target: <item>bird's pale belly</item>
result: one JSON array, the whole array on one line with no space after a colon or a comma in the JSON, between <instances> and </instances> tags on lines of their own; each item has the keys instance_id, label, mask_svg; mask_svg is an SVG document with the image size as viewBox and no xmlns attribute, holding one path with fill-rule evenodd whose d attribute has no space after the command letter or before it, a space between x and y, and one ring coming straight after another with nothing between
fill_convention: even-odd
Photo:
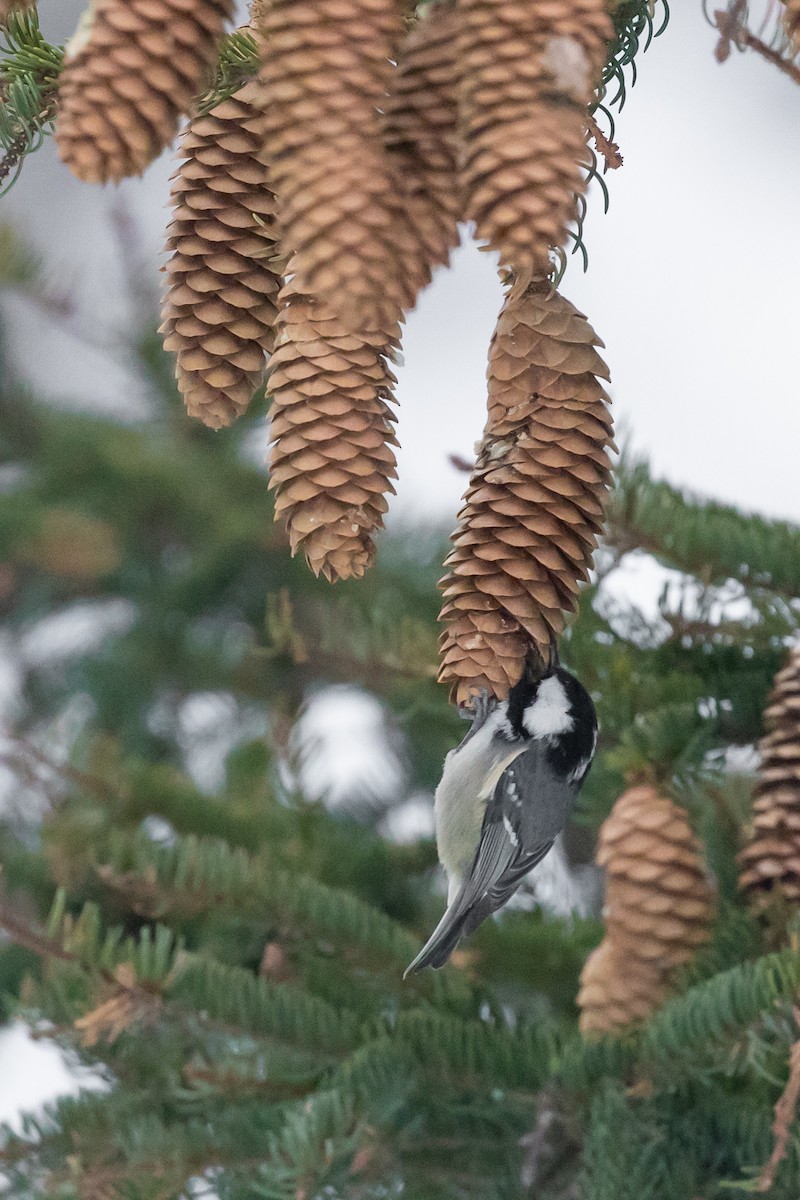
<instances>
[{"instance_id":1,"label":"bird's pale belly","mask_svg":"<svg viewBox=\"0 0 800 1200\"><path fill-rule=\"evenodd\" d=\"M478 844L487 802L506 767L522 752L523 746L508 747L507 751L499 755L494 747L489 752L489 743L494 732L490 721L460 750L454 765L453 752L448 755L435 799L435 814L438 854L448 876L448 902L452 899L472 865Z\"/></svg>"}]
</instances>

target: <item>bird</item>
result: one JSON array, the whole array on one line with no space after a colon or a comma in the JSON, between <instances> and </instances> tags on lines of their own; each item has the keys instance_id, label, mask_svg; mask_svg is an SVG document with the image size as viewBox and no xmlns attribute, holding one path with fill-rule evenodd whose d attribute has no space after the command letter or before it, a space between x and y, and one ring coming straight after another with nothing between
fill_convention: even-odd
<instances>
[{"instance_id":1,"label":"bird","mask_svg":"<svg viewBox=\"0 0 800 1200\"><path fill-rule=\"evenodd\" d=\"M560 665L556 647L552 645L548 661L529 655L523 675L502 702L482 691L473 702L471 727L461 743L447 754L434 805L438 855L448 879L448 903L445 913L426 944L405 971L404 977L428 966L443 967L461 937L473 933L486 918L504 906L533 867L543 859L566 824L575 799L591 767L597 743L598 725L594 702L578 679Z\"/></svg>"}]
</instances>

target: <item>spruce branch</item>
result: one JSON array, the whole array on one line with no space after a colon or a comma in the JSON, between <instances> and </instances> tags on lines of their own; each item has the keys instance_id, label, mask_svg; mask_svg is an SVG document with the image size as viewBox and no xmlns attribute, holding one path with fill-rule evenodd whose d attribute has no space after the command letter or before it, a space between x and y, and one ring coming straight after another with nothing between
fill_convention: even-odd
<instances>
[{"instance_id":1,"label":"spruce branch","mask_svg":"<svg viewBox=\"0 0 800 1200\"><path fill-rule=\"evenodd\" d=\"M0 52L4 52L0 65L0 146L4 154L0 164L0 196L9 189L17 178L25 156L39 148L47 133L51 132L56 112L57 86L64 55L63 48L52 45L41 35L36 8L11 11L0 37Z\"/></svg>"}]
</instances>

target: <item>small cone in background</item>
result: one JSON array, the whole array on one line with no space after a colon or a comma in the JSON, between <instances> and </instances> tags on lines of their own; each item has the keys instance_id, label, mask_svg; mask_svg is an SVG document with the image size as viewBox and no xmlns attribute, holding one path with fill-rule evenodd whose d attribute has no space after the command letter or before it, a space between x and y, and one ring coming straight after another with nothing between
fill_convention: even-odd
<instances>
[{"instance_id":1,"label":"small cone in background","mask_svg":"<svg viewBox=\"0 0 800 1200\"><path fill-rule=\"evenodd\" d=\"M512 269L523 282L548 271L550 247L563 246L576 211L576 198L585 187L581 165L588 162L585 140L587 109L599 81L613 30L605 0L533 0L523 5L514 0L459 0L460 117L465 149L462 164L466 217L475 221L477 234L499 252L502 265Z\"/></svg>"},{"instance_id":2,"label":"small cone in background","mask_svg":"<svg viewBox=\"0 0 800 1200\"><path fill-rule=\"evenodd\" d=\"M270 486L276 490L276 517L284 518L293 554L301 548L314 574L321 573L330 581L362 576L374 559L373 533L381 527L387 506L386 494L394 491L391 480L396 479L394 417L389 405L395 380L386 360L399 343L399 327L356 336L321 302L308 298L293 277L281 292L276 344L269 366L269 389L273 399L270 415Z\"/></svg>"},{"instance_id":3,"label":"small cone in background","mask_svg":"<svg viewBox=\"0 0 800 1200\"><path fill-rule=\"evenodd\" d=\"M440 617L448 626L441 640L440 681L451 683L459 704L483 688L501 699L520 678L531 641L546 658L549 645L563 630L566 611L574 611L580 581L587 578L603 517L604 499L610 480L611 419L607 396L598 378L608 378L608 371L596 348L602 344L582 314L544 282L518 295L512 288L501 313L490 350L488 421L447 561L450 572L441 583L445 602Z\"/></svg>"},{"instance_id":4,"label":"small cone in background","mask_svg":"<svg viewBox=\"0 0 800 1200\"><path fill-rule=\"evenodd\" d=\"M601 828L595 862L607 871L604 913L606 932L604 941L584 965L578 1002L581 1009L580 1027L586 1035L606 1034L644 1017L667 996L676 971L691 961L700 946L709 940L715 909L715 891L706 871L701 848L683 809L649 785L630 788L617 802Z\"/></svg>"},{"instance_id":5,"label":"small cone in background","mask_svg":"<svg viewBox=\"0 0 800 1200\"><path fill-rule=\"evenodd\" d=\"M419 254L418 239L409 222L399 185L382 140L382 112L402 32L401 8L397 0L276 0L266 8L262 21L265 49L260 79L264 92L263 107L267 120L267 152L278 201L282 243L293 256L299 283L305 294L323 303L353 330L391 328L415 299L413 279L420 272L410 264Z\"/></svg>"},{"instance_id":6,"label":"small cone in background","mask_svg":"<svg viewBox=\"0 0 800 1200\"><path fill-rule=\"evenodd\" d=\"M269 188L263 149L263 117L258 106L262 92L252 81L207 114L195 117L184 132L178 153L184 160L172 179L172 221L168 229L168 286L164 301L162 330L165 347L176 354L176 376L189 413L214 429L228 425L246 410L254 391L263 381L266 369L265 353L272 349L281 279L275 243L274 197Z\"/></svg>"},{"instance_id":7,"label":"small cone in background","mask_svg":"<svg viewBox=\"0 0 800 1200\"><path fill-rule=\"evenodd\" d=\"M450 251L459 243L458 222L463 215L458 174L457 71L456 51L458 20L453 0L440 0L422 15L400 46L398 64L386 105L384 135L393 165L406 194L408 211L423 247L419 278L414 281L417 289L429 283L432 268L448 263Z\"/></svg>"},{"instance_id":8,"label":"small cone in background","mask_svg":"<svg viewBox=\"0 0 800 1200\"><path fill-rule=\"evenodd\" d=\"M759 745L761 760L755 792L752 825L747 843L740 853L740 884L757 910L767 907L775 893L793 905L800 904L800 648L795 648L776 678L764 716L766 733Z\"/></svg>"},{"instance_id":9,"label":"small cone in background","mask_svg":"<svg viewBox=\"0 0 800 1200\"><path fill-rule=\"evenodd\" d=\"M78 178L86 182L109 182L141 173L175 137L181 115L190 113L197 96L211 79L219 42L233 8L233 0L95 0L74 38L67 44L65 63L60 79L56 137L61 158Z\"/></svg>"}]
</instances>

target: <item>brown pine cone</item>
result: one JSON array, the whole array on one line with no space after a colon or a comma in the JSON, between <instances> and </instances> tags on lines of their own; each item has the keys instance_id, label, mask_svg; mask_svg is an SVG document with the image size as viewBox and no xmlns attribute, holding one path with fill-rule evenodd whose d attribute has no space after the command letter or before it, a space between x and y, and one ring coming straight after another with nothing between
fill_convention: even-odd
<instances>
[{"instance_id":1,"label":"brown pine cone","mask_svg":"<svg viewBox=\"0 0 800 1200\"><path fill-rule=\"evenodd\" d=\"M219 41L233 9L233 0L95 0L84 22L68 46L60 80L56 138L61 158L78 178L86 182L118 181L127 176L139 174L174 140L181 115L190 113L196 98L212 77Z\"/></svg>"},{"instance_id":2,"label":"brown pine cone","mask_svg":"<svg viewBox=\"0 0 800 1200\"><path fill-rule=\"evenodd\" d=\"M464 143L463 176L466 216L475 221L477 234L499 252L501 261L523 281L548 272L550 248L562 246L576 211L576 197L584 188L583 173L588 157L585 142L587 109L599 81L613 29L604 0L459 0L460 115Z\"/></svg>"},{"instance_id":3,"label":"brown pine cone","mask_svg":"<svg viewBox=\"0 0 800 1200\"><path fill-rule=\"evenodd\" d=\"M394 416L389 406L394 381L387 359L399 343L399 327L354 335L330 310L303 294L294 278L281 292L275 349L269 364L269 387L273 400L270 416L270 486L276 489L276 517L284 518L293 554L302 549L314 574L321 573L330 581L362 576L374 559L373 533L381 527L387 506L386 494L394 491L391 480L396 478Z\"/></svg>"},{"instance_id":4,"label":"brown pine cone","mask_svg":"<svg viewBox=\"0 0 800 1200\"><path fill-rule=\"evenodd\" d=\"M456 45L458 21L453 0L440 0L424 13L409 33L400 49L397 71L393 77L385 115L385 140L397 175L405 191L411 221L424 247L420 278L414 282L417 288L428 284L432 267L447 264L451 250L459 243L458 224L462 211L458 172L457 85Z\"/></svg>"},{"instance_id":5,"label":"brown pine cone","mask_svg":"<svg viewBox=\"0 0 800 1200\"><path fill-rule=\"evenodd\" d=\"M271 352L281 279L274 225L275 198L269 188L263 145L263 116L257 106L262 92L252 81L205 115L195 117L182 136L179 154L184 161L173 177L172 216L166 250L172 254L167 266L168 286L163 306L164 346L176 354L176 376L189 413L215 429L229 424L245 411L266 370L265 352Z\"/></svg>"},{"instance_id":6,"label":"brown pine cone","mask_svg":"<svg viewBox=\"0 0 800 1200\"><path fill-rule=\"evenodd\" d=\"M391 328L413 302L417 268L407 265L419 255L419 245L409 223L401 193L382 140L382 112L402 31L401 9L397 0L273 0L264 16L265 51L261 79L267 123L267 148L279 209L283 245L293 254L299 283L306 294L327 305L351 330Z\"/></svg>"},{"instance_id":7,"label":"brown pine cone","mask_svg":"<svg viewBox=\"0 0 800 1200\"><path fill-rule=\"evenodd\" d=\"M632 1024L641 1022L656 1008L662 1004L668 992L666 976L657 966L647 960L635 961L607 937L587 958L581 973L577 1002L580 1010L579 1027L584 1036L591 1038L619 1032Z\"/></svg>"},{"instance_id":8,"label":"brown pine cone","mask_svg":"<svg viewBox=\"0 0 800 1200\"><path fill-rule=\"evenodd\" d=\"M793 904L800 902L800 648L795 648L777 676L764 717L766 732L759 745L762 759L755 791L752 825L746 845L740 853L740 885L758 910L766 907L774 893Z\"/></svg>"},{"instance_id":9,"label":"brown pine cone","mask_svg":"<svg viewBox=\"0 0 800 1200\"><path fill-rule=\"evenodd\" d=\"M698 841L689 824L683 809L648 785L630 788L616 803L600 832L595 862L607 871L604 913L607 935L632 963L651 963L668 972L690 961L699 946L709 939L716 895L707 873Z\"/></svg>"},{"instance_id":10,"label":"brown pine cone","mask_svg":"<svg viewBox=\"0 0 800 1200\"><path fill-rule=\"evenodd\" d=\"M584 965L578 1002L581 1009L580 1028L587 1037L612 1033L643 1019L667 997L678 969L692 960L699 947L709 940L715 908L715 892L704 865L700 844L691 829L684 810L650 786L632 787L619 799L601 828L595 862L606 869L605 915L605 939Z\"/></svg>"},{"instance_id":11,"label":"brown pine cone","mask_svg":"<svg viewBox=\"0 0 800 1200\"><path fill-rule=\"evenodd\" d=\"M608 398L598 378L608 378L608 371L595 347L601 344L586 320L568 301L542 284L532 286L521 295L512 290L502 310L490 350L488 420L447 563L451 570L441 583L445 602L439 618L449 625L441 639L441 681L451 683L458 703L467 702L471 694L484 688L501 699L521 676L531 641L546 658L550 642L563 631L566 611L574 611L580 581L587 578L603 517L604 499L610 480L608 449L613 447Z\"/></svg>"}]
</instances>

